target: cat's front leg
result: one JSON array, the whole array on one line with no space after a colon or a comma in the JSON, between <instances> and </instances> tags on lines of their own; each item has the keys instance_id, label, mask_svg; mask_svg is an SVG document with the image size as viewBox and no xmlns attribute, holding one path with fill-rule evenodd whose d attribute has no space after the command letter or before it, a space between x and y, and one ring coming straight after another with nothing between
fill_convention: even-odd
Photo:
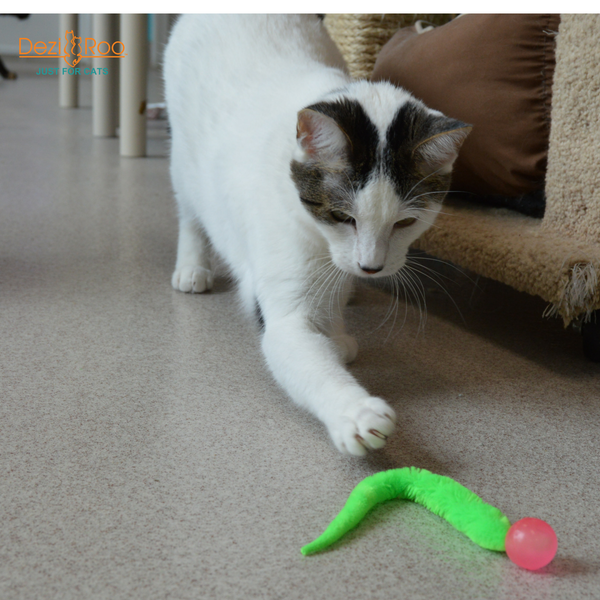
<instances>
[{"instance_id":1,"label":"cat's front leg","mask_svg":"<svg viewBox=\"0 0 600 600\"><path fill-rule=\"evenodd\" d=\"M358 344L355 338L347 334L343 317L343 310L347 303L353 291L354 285L352 278L346 278L342 284L337 294L336 302L332 303L331 309L329 310L330 318L326 322L325 331L330 338L335 342L343 362L348 364L354 361L358 353Z\"/></svg>"},{"instance_id":2,"label":"cat's front leg","mask_svg":"<svg viewBox=\"0 0 600 600\"><path fill-rule=\"evenodd\" d=\"M298 315L289 315L278 319L266 319L262 345L267 362L276 379L296 403L312 412L325 424L334 443L341 452L356 455L364 455L369 450L383 447L394 429L396 418L394 410L383 400L370 395L343 366L339 350L330 338L313 327L309 321Z\"/></svg>"},{"instance_id":3,"label":"cat's front leg","mask_svg":"<svg viewBox=\"0 0 600 600\"><path fill-rule=\"evenodd\" d=\"M194 219L187 216L182 213L179 224L179 235L176 266L172 276L172 285L177 291L196 293L200 293L210 290L213 285L213 276L210 261L210 245L207 236Z\"/></svg>"},{"instance_id":4,"label":"cat's front leg","mask_svg":"<svg viewBox=\"0 0 600 600\"><path fill-rule=\"evenodd\" d=\"M355 338L347 334L342 316L336 316L333 321L330 334L330 337L337 347L343 362L348 364L354 361L358 353L358 344Z\"/></svg>"}]
</instances>

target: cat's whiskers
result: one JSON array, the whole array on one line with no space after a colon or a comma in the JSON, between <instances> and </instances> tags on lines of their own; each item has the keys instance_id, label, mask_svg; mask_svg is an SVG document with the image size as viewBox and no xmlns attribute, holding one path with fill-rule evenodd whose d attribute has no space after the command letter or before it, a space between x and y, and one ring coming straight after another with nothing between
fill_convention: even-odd
<instances>
[{"instance_id":1,"label":"cat's whiskers","mask_svg":"<svg viewBox=\"0 0 600 600\"><path fill-rule=\"evenodd\" d=\"M446 190L430 190L432 191L425 192L416 196L411 197L410 200L415 200L424 196L427 196L435 194L446 194L450 192Z\"/></svg>"},{"instance_id":2,"label":"cat's whiskers","mask_svg":"<svg viewBox=\"0 0 600 600\"><path fill-rule=\"evenodd\" d=\"M397 318L398 309L399 301L399 290L395 275L390 276L389 280L392 286L390 304L387 312L382 323L378 328L380 328L388 321L393 313L394 317L388 333L383 343L387 343L388 340L394 328ZM405 315L406 313L406 306L405 308Z\"/></svg>"},{"instance_id":3,"label":"cat's whiskers","mask_svg":"<svg viewBox=\"0 0 600 600\"><path fill-rule=\"evenodd\" d=\"M406 197L410 198L411 194L415 188L428 178L436 174L444 168L446 168L443 166L424 177L415 184L409 191L406 195Z\"/></svg>"},{"instance_id":4,"label":"cat's whiskers","mask_svg":"<svg viewBox=\"0 0 600 600\"><path fill-rule=\"evenodd\" d=\"M404 268L397 273L399 281L409 297L412 295L419 311L419 325L418 332L425 328L427 306L423 287L420 281L414 279L414 278L408 269ZM423 300L423 305L421 305L421 300Z\"/></svg>"},{"instance_id":5,"label":"cat's whiskers","mask_svg":"<svg viewBox=\"0 0 600 600\"><path fill-rule=\"evenodd\" d=\"M396 277L392 278L394 288L395 298L395 305L394 318L389 332L384 341L386 343L392 334L394 330L398 314L398 308L400 301L400 284ZM400 330L404 329L408 312L408 307L406 303L404 303L404 316L402 324Z\"/></svg>"},{"instance_id":6,"label":"cat's whiskers","mask_svg":"<svg viewBox=\"0 0 600 600\"><path fill-rule=\"evenodd\" d=\"M308 290L304 293L304 297L308 300L308 310L311 312L316 298L322 286L333 272L335 268L333 261L330 261L320 267L317 271L310 274L303 286L311 279L314 279ZM317 287L316 293L312 293L315 287ZM316 272L319 274L315 277Z\"/></svg>"},{"instance_id":7,"label":"cat's whiskers","mask_svg":"<svg viewBox=\"0 0 600 600\"><path fill-rule=\"evenodd\" d=\"M444 211L440 209L434 209L422 207L414 209L416 213L417 212L428 212L433 213L436 215L441 214L454 217L459 216L454 213L449 213Z\"/></svg>"},{"instance_id":8,"label":"cat's whiskers","mask_svg":"<svg viewBox=\"0 0 600 600\"><path fill-rule=\"evenodd\" d=\"M383 320L378 327L375 328L371 333L377 331L383 327L390 317L394 309L397 304L399 296L398 291L395 284L395 274L386 277L393 286L390 296L390 301L385 315L384 316Z\"/></svg>"},{"instance_id":9,"label":"cat's whiskers","mask_svg":"<svg viewBox=\"0 0 600 600\"><path fill-rule=\"evenodd\" d=\"M432 274L430 276L437 276L444 279L448 280L450 282L455 281L450 277L431 268L426 265L420 264L419 260L428 260L428 257L422 257L408 256L406 266L410 268L419 267ZM468 276L462 270L451 263L442 260L432 259L434 261L452 267L460 273L465 275L468 279ZM471 283L475 283L474 281L470 279Z\"/></svg>"},{"instance_id":10,"label":"cat's whiskers","mask_svg":"<svg viewBox=\"0 0 600 600\"><path fill-rule=\"evenodd\" d=\"M343 271L339 271L339 272L335 277L329 292L329 301L328 312L326 316L331 324L334 320L333 307L337 292L339 283L341 279L343 279L344 275ZM339 308L339 302L338 305Z\"/></svg>"},{"instance_id":11,"label":"cat's whiskers","mask_svg":"<svg viewBox=\"0 0 600 600\"><path fill-rule=\"evenodd\" d=\"M430 222L420 217L415 215L414 218L419 221L424 223L429 227L431 227L439 229L443 229L444 228L439 225L438 225L434 222L435 223L430 223Z\"/></svg>"},{"instance_id":12,"label":"cat's whiskers","mask_svg":"<svg viewBox=\"0 0 600 600\"><path fill-rule=\"evenodd\" d=\"M317 267L309 272L302 282L301 287L303 287L308 284L309 281L314 280L315 275L321 272L329 266L333 265L333 261L328 253L319 257L315 260L310 262L317 263L323 259L325 259L322 264Z\"/></svg>"},{"instance_id":13,"label":"cat's whiskers","mask_svg":"<svg viewBox=\"0 0 600 600\"><path fill-rule=\"evenodd\" d=\"M453 213L449 213L441 210L437 210L431 209L422 208L418 210L420 211L418 212L431 212L436 214L437 215L444 215L452 217L455 217L460 216Z\"/></svg>"},{"instance_id":14,"label":"cat's whiskers","mask_svg":"<svg viewBox=\"0 0 600 600\"><path fill-rule=\"evenodd\" d=\"M337 266L331 261L330 268L324 271L311 287L305 296L307 297L314 286L319 282L322 282L316 292L309 301L308 309L311 314L311 320L314 322L319 315L319 309L326 293L331 290L331 281L335 278L340 271Z\"/></svg>"},{"instance_id":15,"label":"cat's whiskers","mask_svg":"<svg viewBox=\"0 0 600 600\"><path fill-rule=\"evenodd\" d=\"M471 192L456 190L449 190L445 191L431 191L411 197L406 202L411 202L425 196L436 194L451 194L456 193L460 194L475 195ZM440 210L430 209L424 208L420 208L419 211L430 212L434 212L438 214L441 214L454 217L457 217L461 215L454 213L450 213Z\"/></svg>"},{"instance_id":16,"label":"cat's whiskers","mask_svg":"<svg viewBox=\"0 0 600 600\"><path fill-rule=\"evenodd\" d=\"M339 274L334 282L330 299L329 316L330 322L333 322L338 314L341 318L343 311L341 306L340 297L344 286L346 281L349 274L344 271L340 270ZM334 314L333 310L334 308L333 303L334 299L337 303L337 313Z\"/></svg>"},{"instance_id":17,"label":"cat's whiskers","mask_svg":"<svg viewBox=\"0 0 600 600\"><path fill-rule=\"evenodd\" d=\"M429 268L424 265L420 265L424 270L419 269L415 267L414 263L411 264L407 263L407 268L411 270L415 275L419 274L427 278L438 286L450 300L456 309L462 321L466 324L463 314L458 305L452 296L448 291L442 284L442 283L432 276L433 275L437 275L445 277L450 281L452 281L449 277L445 276L436 272ZM431 275L426 271L429 271L432 275Z\"/></svg>"},{"instance_id":18,"label":"cat's whiskers","mask_svg":"<svg viewBox=\"0 0 600 600\"><path fill-rule=\"evenodd\" d=\"M390 336L394 328L397 316L398 308L400 301L400 285L398 273L394 273L386 278L391 286L390 293L390 302L385 315L381 323L370 333L374 333L383 327L388 321L392 314L394 314L394 320L384 343L386 343ZM406 321L407 313L407 304L404 302L405 310L404 317L402 325L400 327L401 331Z\"/></svg>"},{"instance_id":19,"label":"cat's whiskers","mask_svg":"<svg viewBox=\"0 0 600 600\"><path fill-rule=\"evenodd\" d=\"M405 274L412 282L416 291L416 293L419 299L418 301L420 318L418 332L424 332L427 320L427 304L425 287L415 274L412 273L410 269L405 269ZM422 307L421 304L421 298L422 300Z\"/></svg>"},{"instance_id":20,"label":"cat's whiskers","mask_svg":"<svg viewBox=\"0 0 600 600\"><path fill-rule=\"evenodd\" d=\"M451 267L461 275L465 277L468 281L479 289L480 289L477 281L470 277L468 273L463 269L448 261L434 257L425 255L415 255L407 257L411 264L415 264L440 275L443 275L434 270L430 267L425 266L419 261L426 261L438 263L444 266ZM447 276L443 276L446 277L451 281L453 280Z\"/></svg>"},{"instance_id":21,"label":"cat's whiskers","mask_svg":"<svg viewBox=\"0 0 600 600\"><path fill-rule=\"evenodd\" d=\"M320 268L317 272L321 271L318 276L314 280L311 286L305 293L306 298L310 297L312 291L315 286L320 285L316 292L312 296L313 300L317 297L321 289L328 279L330 275L334 272L336 266L331 260L329 263ZM315 272L311 275L314 276ZM308 278L310 281L311 277Z\"/></svg>"},{"instance_id":22,"label":"cat's whiskers","mask_svg":"<svg viewBox=\"0 0 600 600\"><path fill-rule=\"evenodd\" d=\"M402 291L404 295L405 305L405 321L408 314L408 305L411 300L411 296L414 296L418 302L418 298L414 294L414 290L410 284L410 283L405 280L405 273L401 270L394 274L395 280L398 286L398 302L400 298L400 291Z\"/></svg>"},{"instance_id":23,"label":"cat's whiskers","mask_svg":"<svg viewBox=\"0 0 600 600\"><path fill-rule=\"evenodd\" d=\"M390 302L382 321L375 329L371 331L369 335L374 333L382 328L388 321L393 313L394 317L390 329L384 341L385 344L390 337L394 330L397 319L400 301L400 288L406 290L402 281L402 276L400 272L393 273L385 278L387 280L390 287ZM406 322L408 311L408 306L406 302L404 304L404 317L399 330L402 330Z\"/></svg>"},{"instance_id":24,"label":"cat's whiskers","mask_svg":"<svg viewBox=\"0 0 600 600\"><path fill-rule=\"evenodd\" d=\"M347 281L350 276L347 272L342 272L342 276L339 283L338 287L337 298L337 316L341 318L343 317L343 313L345 305L345 303L343 307L341 301L342 294L344 293Z\"/></svg>"}]
</instances>

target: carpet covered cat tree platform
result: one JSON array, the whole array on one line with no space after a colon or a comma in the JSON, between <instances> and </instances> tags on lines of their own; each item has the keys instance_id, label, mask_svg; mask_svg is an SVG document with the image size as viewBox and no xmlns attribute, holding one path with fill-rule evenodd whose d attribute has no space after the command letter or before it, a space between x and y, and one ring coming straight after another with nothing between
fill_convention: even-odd
<instances>
[{"instance_id":1,"label":"carpet covered cat tree platform","mask_svg":"<svg viewBox=\"0 0 600 600\"><path fill-rule=\"evenodd\" d=\"M544 316L561 316L566 326L576 320L595 321L600 304L600 46L596 41L600 25L600 15L561 15L556 44L548 156L545 185L546 206L543 218L533 218L508 209L493 208L465 200L448 199L434 226L418 240L416 247L430 254L543 299L549 303ZM410 24L396 15L326 15L325 23L349 64L353 76L368 77L378 51L401 25ZM407 17L425 18L421 14Z\"/></svg>"}]
</instances>

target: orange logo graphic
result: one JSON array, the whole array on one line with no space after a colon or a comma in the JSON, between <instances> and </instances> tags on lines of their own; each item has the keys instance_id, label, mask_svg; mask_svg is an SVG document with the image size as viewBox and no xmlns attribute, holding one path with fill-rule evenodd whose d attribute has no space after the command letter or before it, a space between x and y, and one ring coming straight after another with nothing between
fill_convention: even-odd
<instances>
[{"instance_id":1,"label":"orange logo graphic","mask_svg":"<svg viewBox=\"0 0 600 600\"><path fill-rule=\"evenodd\" d=\"M105 41L97 42L94 38L88 37L84 39L75 35L74 31L65 31L64 43L61 39L49 42L39 41L33 42L28 38L19 38L19 58L63 58L69 67L74 68L84 58L122 58L126 56L124 44L119 40L112 43Z\"/></svg>"},{"instance_id":2,"label":"orange logo graphic","mask_svg":"<svg viewBox=\"0 0 600 600\"><path fill-rule=\"evenodd\" d=\"M71 37L71 45L65 44L65 55L64 59L70 67L75 67L82 59L80 43L81 42L81 38L74 35L74 31L66 31L65 35L65 39L69 42L69 34Z\"/></svg>"}]
</instances>

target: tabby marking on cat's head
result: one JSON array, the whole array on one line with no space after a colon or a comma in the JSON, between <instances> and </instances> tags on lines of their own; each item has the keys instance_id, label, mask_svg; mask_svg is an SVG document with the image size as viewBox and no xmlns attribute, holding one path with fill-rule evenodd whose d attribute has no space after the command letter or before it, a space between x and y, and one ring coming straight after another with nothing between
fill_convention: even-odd
<instances>
[{"instance_id":1,"label":"tabby marking on cat's head","mask_svg":"<svg viewBox=\"0 0 600 600\"><path fill-rule=\"evenodd\" d=\"M449 187L453 162L471 127L430 109L401 89L386 83L356 82L335 97L312 105L299 112L297 124L297 151L291 163L291 176L304 206L315 219L328 241L333 262L342 270L357 275L392 275L404 265L408 246L432 224Z\"/></svg>"}]
</instances>

